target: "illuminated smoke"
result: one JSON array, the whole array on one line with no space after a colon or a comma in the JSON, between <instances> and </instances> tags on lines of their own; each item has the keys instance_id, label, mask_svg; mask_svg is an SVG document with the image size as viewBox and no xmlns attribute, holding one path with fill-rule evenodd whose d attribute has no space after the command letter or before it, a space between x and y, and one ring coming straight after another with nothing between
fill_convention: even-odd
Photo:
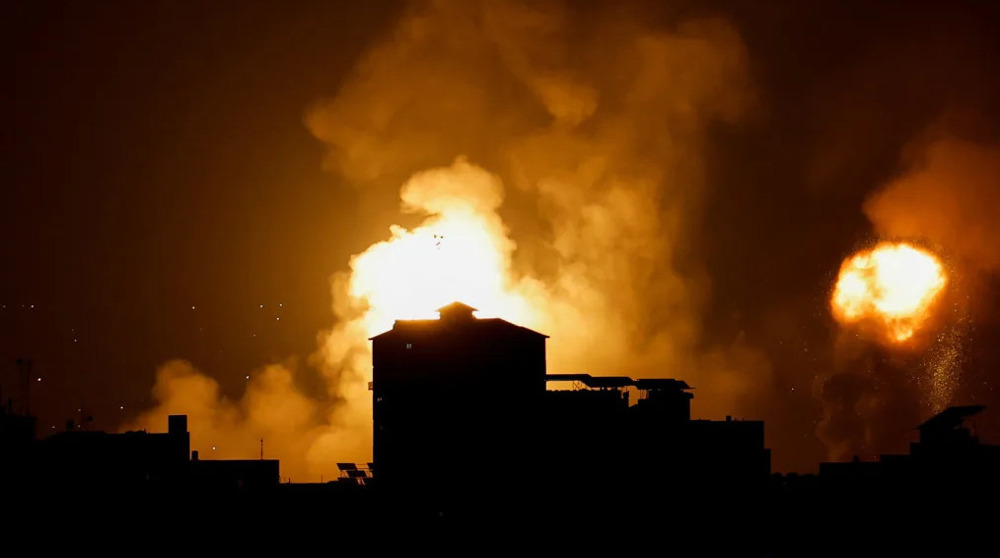
<instances>
[{"instance_id":1,"label":"illuminated smoke","mask_svg":"<svg viewBox=\"0 0 1000 558\"><path fill-rule=\"evenodd\" d=\"M321 402L302 397L291 381L279 384L282 394L269 400L262 394L227 403L211 380L183 366L184 373L161 372L156 395L161 405L139 423L190 407L205 419L191 420L191 428L245 440L242 456L254 455L252 443L261 428L297 428L279 454L284 477L331 473L334 461L365 460L370 456L370 337L401 317L431 317L435 308L457 298L480 309L480 316L499 316L550 335L549 370L684 378L699 389L695 412L717 416L742 413L748 398L766 386L771 367L764 356L740 336L720 346L704 346L699 318L710 290L698 251L687 240L699 226L705 187L704 144L708 125L739 122L753 107L745 49L737 32L725 20L676 18L669 24L652 25L618 3L500 2L455 0L414 4L388 33L364 55L339 92L307 112L306 126L328 149L325 166L361 192L383 202L399 192L407 222L422 219L415 227L383 222L389 234L349 260L349 268L332 277L334 326L319 335L319 349L310 361L324 376L328 390ZM307 408L292 425L259 410L253 401L285 407L289 403Z\"/></svg>"},{"instance_id":2,"label":"illuminated smoke","mask_svg":"<svg viewBox=\"0 0 1000 558\"><path fill-rule=\"evenodd\" d=\"M403 211L421 213L429 217L413 231L393 224L390 239L375 244L351 259L348 291L347 296L356 301L364 301L368 307L364 328L369 336L391 328L394 319L425 319L437 317L436 309L454 300L461 300L478 308L479 317L501 317L518 322L535 322L524 299L515 294L510 270L511 258L515 245L507 236L507 230L496 212L503 200L503 189L497 177L461 159L449 167L417 173L401 190Z\"/></svg>"},{"instance_id":3,"label":"illuminated smoke","mask_svg":"<svg viewBox=\"0 0 1000 558\"><path fill-rule=\"evenodd\" d=\"M977 313L990 311L989 305L979 305L982 294L977 288L983 276L996 275L1000 270L1000 251L996 248L1000 235L1000 144L976 143L947 134L941 135L939 128L931 128L930 135L910 144L905 153L906 172L870 197L863 207L879 233L918 239L939 247L949 255L950 266L965 276L965 280L955 288L948 311L940 316L937 333L924 352L922 401L928 410L938 410L948 404L961 383L964 350L963 345Z\"/></svg>"},{"instance_id":4,"label":"illuminated smoke","mask_svg":"<svg viewBox=\"0 0 1000 558\"><path fill-rule=\"evenodd\" d=\"M667 27L653 27L611 3L576 10L555 2L436 2L415 7L385 41L370 51L339 95L309 112L306 124L329 148L326 164L362 191L373 194L432 168L442 180L449 163L465 156L450 173L475 171L496 177L490 183L505 188L510 205L487 207L479 204L479 226L492 237L482 241L488 259L485 283L494 294L466 303L549 334L550 370L645 376L682 376L700 388L696 408L717 415L738 412L748 392L758 390L770 370L764 357L739 338L722 347L701 347L700 314L709 290L697 254L686 240L698 226L706 178L702 154L708 124L738 121L752 106L744 46L734 28L721 19L681 19ZM388 303L388 293L400 293L402 278L412 276L421 283L439 254L429 249L435 233L444 236L441 250L449 249L449 235L432 215L419 232L392 228L392 238L354 259L353 274L339 276L334 289L341 316L357 316L356 337L420 301L420 315L431 312L441 292L462 293L468 289L457 276L394 306ZM481 195L480 181L447 178L446 203ZM337 328L328 339L327 362L338 370L343 354L363 354L361 346L349 350ZM387 255L404 242L426 257L407 262ZM365 264L383 258L399 262L369 276ZM425 199L423 212L441 214L433 197ZM404 209L413 208L404 189Z\"/></svg>"},{"instance_id":5,"label":"illuminated smoke","mask_svg":"<svg viewBox=\"0 0 1000 558\"><path fill-rule=\"evenodd\" d=\"M997 248L997 241L1000 237L1000 144L984 145L949 137L928 142L923 140L909 147L907 154L907 172L870 197L864 204L864 210L881 236L918 239L947 250L963 268L993 272L1000 271L1000 252Z\"/></svg>"},{"instance_id":6,"label":"illuminated smoke","mask_svg":"<svg viewBox=\"0 0 1000 558\"><path fill-rule=\"evenodd\" d=\"M359 446L354 430L359 426L338 418L336 409L330 409L304 394L295 386L293 369L289 366L275 364L264 367L253 374L241 399L234 401L224 397L217 382L194 368L190 363L178 360L166 363L158 370L152 394L157 406L140 415L129 428L145 428L151 431L163 431L168 414L187 414L192 446L207 459L247 459L259 455L261 437L264 441L265 458L282 458L281 469L283 477L301 480L318 480L319 471L326 471L319 465L342 456L364 458L370 450ZM309 468L309 463L317 464L316 470Z\"/></svg>"},{"instance_id":7,"label":"illuminated smoke","mask_svg":"<svg viewBox=\"0 0 1000 558\"><path fill-rule=\"evenodd\" d=\"M906 432L917 421L956 403L954 399L962 383L966 341L977 310L977 276L1000 272L1000 253L995 246L1000 234L1000 145L975 143L947 135L936 135L915 140L904 152L904 172L870 196L862 207L879 235L889 238L906 238L926 244L947 257L947 288L930 298L941 298L926 305L923 295L908 297L914 304L896 306L909 309L938 307L930 313L917 311L918 321L894 321L892 313L880 313L874 303L877 280L873 274L848 279L831 300L835 315L840 322L855 322L860 317L879 324L889 347L900 346L891 335L924 329L930 334L902 350L868 347L864 338L842 335L838 343L839 373L819 381L824 388L842 374L852 374L861 378L848 405L841 399L819 396L824 405L824 416L816 431L834 459L851 458L850 451L884 452L895 432ZM935 285L938 266L925 264L923 273L902 274L919 285ZM862 292L863 305L838 304L837 297ZM841 282L852 267L850 258L841 270Z\"/></svg>"}]
</instances>

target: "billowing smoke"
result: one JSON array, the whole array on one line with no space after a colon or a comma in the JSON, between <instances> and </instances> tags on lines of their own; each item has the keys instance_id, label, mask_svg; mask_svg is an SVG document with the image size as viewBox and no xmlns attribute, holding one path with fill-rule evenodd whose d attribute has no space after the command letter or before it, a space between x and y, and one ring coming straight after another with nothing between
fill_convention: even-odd
<instances>
[{"instance_id":1,"label":"billowing smoke","mask_svg":"<svg viewBox=\"0 0 1000 558\"><path fill-rule=\"evenodd\" d=\"M454 1L415 3L363 58L337 95L316 105L306 116L307 127L329 148L325 166L374 200L397 202L401 185L402 211L423 219L416 228L393 225L389 237L351 259L350 269L332 277L334 326L320 335L320 348L310 361L326 380L327 392L320 401L302 394L289 367L271 366L254 375L242 400L228 402L211 379L183 363L170 363L160 371L154 394L160 405L139 419L138 426L161 429L168 412L188 412L197 447L209 439L227 440L219 456L254 456L263 435L266 454L282 458L283 477L315 479L336 461L365 460L370 452L370 336L391 325L392 318L424 316L443 297L466 300L486 314L498 315L548 334L550 371L682 378L699 388L694 410L701 415L741 414L754 393L767 388L769 361L740 336L713 347L704 340L700 317L711 291L698 249L689 239L700 225L706 190L705 145L709 127L737 124L755 109L745 49L738 32L724 20L669 16L647 22L641 11L616 3ZM433 285L430 293L412 286Z\"/></svg>"},{"instance_id":2,"label":"billowing smoke","mask_svg":"<svg viewBox=\"0 0 1000 558\"><path fill-rule=\"evenodd\" d=\"M850 459L855 456L871 460L882 453L906 451L905 444L916 425L926 418L929 408L923 407L921 373L919 355L891 353L875 342L867 343L852 340L842 336L838 344L838 354L834 368L836 372L819 382L817 395L823 406L823 413L816 430L817 436L826 445L828 458L837 461Z\"/></svg>"},{"instance_id":3,"label":"billowing smoke","mask_svg":"<svg viewBox=\"0 0 1000 558\"><path fill-rule=\"evenodd\" d=\"M158 406L138 416L130 427L161 431L165 428L167 414L187 414L193 449L198 449L205 459L247 459L260 455L262 441L265 458L281 457L282 477L303 480L318 480L319 474L330 473L328 464L342 458L363 460L371 452L358 433L361 426L345 419L339 406L325 405L307 396L295 385L293 369L290 365L272 364L254 372L241 399L237 401L227 399L214 379L197 370L188 362L178 360L166 363L158 370L152 395Z\"/></svg>"},{"instance_id":4,"label":"billowing smoke","mask_svg":"<svg viewBox=\"0 0 1000 558\"><path fill-rule=\"evenodd\" d=\"M870 339L859 339L852 335L842 335L838 342L839 372L822 383L821 396L824 406L824 419L817 428L821 439L828 444L832 458L839 459L885 451L889 440L898 442L913 425L948 406L969 401L955 401L966 360L963 349L972 327L974 309L979 306L978 277L1000 272L1000 253L995 242L1000 238L1000 145L965 140L950 134L912 142L903 152L903 173L869 196L862 207L881 238L915 240L945 256L952 279L945 302L937 308L929 335L911 345L893 351L874 347Z\"/></svg>"},{"instance_id":5,"label":"billowing smoke","mask_svg":"<svg viewBox=\"0 0 1000 558\"><path fill-rule=\"evenodd\" d=\"M735 29L721 19L678 19L644 23L632 10L603 4L571 9L563 3L496 2L435 2L414 7L386 41L370 51L340 95L314 109L306 119L312 132L329 145L328 166L373 196L382 188L393 188L412 173L445 165L461 155L502 179L511 203L500 209L518 249L512 254L510 281L529 302L535 317L525 323L550 335L549 366L552 371L683 377L700 388L697 408L717 415L739 411L738 404L767 371L766 360L738 338L731 341L736 350L701 347L699 313L708 295L708 283L688 235L700 224L700 209L705 190L704 145L708 125L738 122L754 107L745 49Z\"/></svg>"},{"instance_id":6,"label":"billowing smoke","mask_svg":"<svg viewBox=\"0 0 1000 558\"><path fill-rule=\"evenodd\" d=\"M945 137L919 143L909 147L907 172L870 197L864 205L864 210L880 235L892 237L916 238L943 248L956 259L958 265L975 270L1000 271L1000 250L997 245L1000 234L1000 144L981 144L953 137Z\"/></svg>"},{"instance_id":7,"label":"billowing smoke","mask_svg":"<svg viewBox=\"0 0 1000 558\"><path fill-rule=\"evenodd\" d=\"M981 281L1000 272L1000 251L996 248L1000 235L1000 144L976 142L950 133L914 141L904 152L905 173L865 200L864 210L878 233L884 236L916 239L936 248L948 257L951 275L957 279L952 285L947 307L937 317L937 334L921 355L921 364L914 366L923 372L923 400L926 410L935 412L949 404L960 382L964 360L963 348L978 312L984 310Z\"/></svg>"}]
</instances>

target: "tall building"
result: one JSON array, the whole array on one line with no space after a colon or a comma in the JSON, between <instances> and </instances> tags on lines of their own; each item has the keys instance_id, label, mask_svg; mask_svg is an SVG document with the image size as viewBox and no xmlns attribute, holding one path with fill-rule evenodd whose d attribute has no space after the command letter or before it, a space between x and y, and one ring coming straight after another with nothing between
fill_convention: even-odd
<instances>
[{"instance_id":1,"label":"tall building","mask_svg":"<svg viewBox=\"0 0 1000 558\"><path fill-rule=\"evenodd\" d=\"M472 313L477 310L457 301L439 309L440 320L396 320L392 329L373 338L373 371L374 471L381 484L447 495L450 487L490 489L508 477L504 470L512 459L534 459L533 439L539 430L538 412L545 390L546 378L545 341L548 336L500 319L479 319Z\"/></svg>"}]
</instances>

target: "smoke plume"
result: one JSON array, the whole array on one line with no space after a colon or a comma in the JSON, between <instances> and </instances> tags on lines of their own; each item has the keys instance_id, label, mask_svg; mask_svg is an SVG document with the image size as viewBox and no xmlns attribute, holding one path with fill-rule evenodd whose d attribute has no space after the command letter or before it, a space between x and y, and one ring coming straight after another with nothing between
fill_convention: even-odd
<instances>
[{"instance_id":1,"label":"smoke plume","mask_svg":"<svg viewBox=\"0 0 1000 558\"><path fill-rule=\"evenodd\" d=\"M282 459L283 476L313 478L332 469L333 461L365 460L370 450L370 350L367 338L402 317L422 317L428 309L406 307L413 299L466 298L485 314L495 314L549 334L549 371L682 378L699 388L694 409L704 415L740 414L771 373L768 360L740 336L717 347L706 344L699 319L711 291L698 249L690 239L699 226L706 192L705 144L709 127L737 124L755 109L746 51L738 33L726 20L672 15L653 21L619 3L497 2L483 0L416 2L362 58L337 95L319 103L305 116L308 129L328 147L324 166L374 200L393 199L399 190L402 213L424 220L411 229L390 222L390 236L352 258L348 269L332 278L334 326L319 335L319 349L310 361L326 381L326 393L317 401L296 388L292 369L273 364L254 376L240 401L227 401L214 381L181 362L169 363L160 371L154 393L159 405L139 419L137 426L162 429L167 412L188 412L196 447L211 439L225 439L220 456L254 456L261 437L275 441L266 452ZM441 274L434 262L447 256L461 259L458 274ZM445 288L444 294L409 291L416 284Z\"/></svg>"},{"instance_id":2,"label":"smoke plume","mask_svg":"<svg viewBox=\"0 0 1000 558\"><path fill-rule=\"evenodd\" d=\"M845 459L857 454L871 456L904 439L914 424L954 403L965 363L963 348L972 326L971 308L977 307L976 276L1000 272L1000 254L995 243L1000 236L1000 145L976 142L949 134L918 138L904 149L902 159L903 172L867 198L862 208L881 238L910 239L924 243L946 256L951 280L945 302L937 306L930 333L907 348L891 353L871 346L872 341L843 335L838 342L841 372L823 381L820 398L824 406L824 417L816 432L827 445L832 459Z\"/></svg>"},{"instance_id":3,"label":"smoke plume","mask_svg":"<svg viewBox=\"0 0 1000 558\"><path fill-rule=\"evenodd\" d=\"M163 431L169 414L187 414L192 446L208 459L248 459L260 455L262 440L265 459L281 458L282 477L310 481L315 476L330 473L326 464L342 458L363 459L370 451L357 434L360 426L342 418L343 411L306 396L294 383L293 367L274 363L254 372L241 399L234 402L223 395L217 382L185 361L166 362L158 371L152 393L156 406L138 417L130 427Z\"/></svg>"},{"instance_id":4,"label":"smoke plume","mask_svg":"<svg viewBox=\"0 0 1000 558\"><path fill-rule=\"evenodd\" d=\"M959 260L962 266L977 270L1000 271L1000 250L995 243L1000 236L1000 144L980 144L953 137L946 137L910 146L907 172L870 197L864 205L864 211L880 235L921 239L933 245L942 247Z\"/></svg>"},{"instance_id":5,"label":"smoke plume","mask_svg":"<svg viewBox=\"0 0 1000 558\"><path fill-rule=\"evenodd\" d=\"M715 404L714 413L733 412L757 374L767 374L762 357L743 345L739 351L701 348L699 314L709 290L694 247L684 239L698 226L705 185L703 150L708 125L739 122L753 107L745 49L736 30L722 19L677 19L657 25L641 21L634 12L605 5L576 11L561 3L435 2L415 7L385 42L371 50L341 94L313 110L306 120L312 132L329 146L328 166L367 192L400 182L401 178L464 156L500 177L516 205L499 212L513 224L510 241L516 243L509 279L536 314L525 323L550 335L549 369L643 376L682 376L701 388L698 404Z\"/></svg>"}]
</instances>

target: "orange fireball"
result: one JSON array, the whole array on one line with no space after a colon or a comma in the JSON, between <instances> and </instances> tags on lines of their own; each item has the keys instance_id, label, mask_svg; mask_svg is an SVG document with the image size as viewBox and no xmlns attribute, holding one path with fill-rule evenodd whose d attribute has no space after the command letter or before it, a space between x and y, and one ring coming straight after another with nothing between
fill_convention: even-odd
<instances>
[{"instance_id":1,"label":"orange fireball","mask_svg":"<svg viewBox=\"0 0 1000 558\"><path fill-rule=\"evenodd\" d=\"M947 283L947 276L939 259L930 252L906 243L882 242L872 249L859 252L844 261L831 300L834 315L839 322L847 324L865 321L876 323L883 327L887 338L894 342L904 342L911 338L929 317L930 309Z\"/></svg>"},{"instance_id":2,"label":"orange fireball","mask_svg":"<svg viewBox=\"0 0 1000 558\"><path fill-rule=\"evenodd\" d=\"M353 304L363 302L367 309L359 324L363 334L357 333L359 342L367 346L367 338L391 328L395 319L432 319L437 317L436 309L457 299L479 309L478 317L500 317L521 324L533 325L537 321L535 313L511 270L512 255L515 247L497 211L503 199L503 190L499 178L460 158L450 167L425 171L414 176L404 185L401 194L405 211L426 213L427 217L419 226L409 229L395 225L390 228L391 238L375 244L352 258L348 294Z\"/></svg>"}]
</instances>

